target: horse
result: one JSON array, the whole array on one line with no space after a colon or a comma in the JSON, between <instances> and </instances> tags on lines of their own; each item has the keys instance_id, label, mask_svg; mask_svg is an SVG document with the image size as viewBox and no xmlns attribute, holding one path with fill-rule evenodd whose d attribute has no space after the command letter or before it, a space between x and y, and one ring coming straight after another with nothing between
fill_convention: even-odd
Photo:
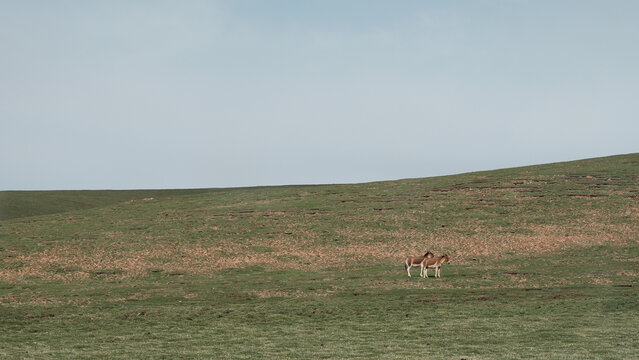
<instances>
[{"instance_id":1,"label":"horse","mask_svg":"<svg viewBox=\"0 0 639 360\"><path fill-rule=\"evenodd\" d=\"M422 263L423 263L425 259L429 259L434 257L433 253L429 251L428 251L423 255L425 256L410 256L406 259L404 264L405 266L405 270L407 271L408 277L411 277L410 270L413 267L420 266L420 276L422 276L423 271L423 267Z\"/></svg>"},{"instance_id":2,"label":"horse","mask_svg":"<svg viewBox=\"0 0 639 360\"><path fill-rule=\"evenodd\" d=\"M441 266L444 262L449 263L451 258L445 254L440 257L434 258L423 259L420 265L424 270L425 278L428 278L428 268L434 268L436 271L435 277L437 278L441 277Z\"/></svg>"}]
</instances>

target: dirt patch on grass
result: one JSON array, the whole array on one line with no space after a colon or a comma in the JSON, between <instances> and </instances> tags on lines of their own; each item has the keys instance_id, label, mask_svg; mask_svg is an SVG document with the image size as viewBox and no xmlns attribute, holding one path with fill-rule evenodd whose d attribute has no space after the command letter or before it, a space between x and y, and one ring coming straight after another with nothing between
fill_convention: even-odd
<instances>
[{"instance_id":1,"label":"dirt patch on grass","mask_svg":"<svg viewBox=\"0 0 639 360\"><path fill-rule=\"evenodd\" d=\"M16 306L27 305L40 305L45 307L50 306L69 305L80 306L84 306L89 300L85 298L71 298L73 299L54 297L20 297L12 295L2 295L0 298L0 305Z\"/></svg>"},{"instance_id":2,"label":"dirt patch on grass","mask_svg":"<svg viewBox=\"0 0 639 360\"><path fill-rule=\"evenodd\" d=\"M64 280L69 281L86 279L93 275L113 276L117 278L122 278L140 275L146 273L148 268L152 266L151 259L164 256L165 252L160 249L149 249L133 251L119 251L115 249L85 249L65 246L45 250L40 252L17 256L11 261L22 262L23 266L17 269L0 269L0 279L7 281L13 281L25 278L33 277L45 280Z\"/></svg>"},{"instance_id":3,"label":"dirt patch on grass","mask_svg":"<svg viewBox=\"0 0 639 360\"><path fill-rule=\"evenodd\" d=\"M611 279L594 275L590 275L586 277L591 284L600 285L609 285L613 283L613 281Z\"/></svg>"},{"instance_id":4,"label":"dirt patch on grass","mask_svg":"<svg viewBox=\"0 0 639 360\"><path fill-rule=\"evenodd\" d=\"M330 267L351 268L373 263L393 263L402 264L407 255L422 255L428 249L437 255L449 253L452 264L472 263L477 259L489 262L502 256L540 254L561 250L577 246L588 246L617 243L617 239L609 234L566 236L558 233L555 227L539 227L534 230L534 235L511 234L486 236L461 236L457 234L449 234L445 236L421 235L415 230L388 232L382 236L389 240L369 243L355 242L347 245L335 245L323 244L312 246L302 239L277 238L258 240L260 244L269 248L269 252L257 252L252 246L228 241L221 242L214 246L198 245L158 245L153 248L138 250L112 248L108 249L86 249L74 247L56 247L33 253L14 256L3 261L7 268L0 269L0 280L11 282L32 277L47 280L61 280L65 281L84 280L95 276L113 279L121 279L161 272L168 274L194 274L207 275L223 269L248 267L256 265L271 269L317 270ZM369 239L370 234L365 233L351 239ZM12 268L11 263L22 265Z\"/></svg>"},{"instance_id":5,"label":"dirt patch on grass","mask_svg":"<svg viewBox=\"0 0 639 360\"><path fill-rule=\"evenodd\" d=\"M252 290L250 294L259 298L271 298L275 297L288 298L316 297L323 297L335 294L338 290L336 286L331 289L321 289L306 291L301 290L303 289L270 289Z\"/></svg>"},{"instance_id":6,"label":"dirt patch on grass","mask_svg":"<svg viewBox=\"0 0 639 360\"><path fill-rule=\"evenodd\" d=\"M621 270L623 271L618 271L617 274L619 276L627 276L637 278L639 278L639 272L627 270Z\"/></svg>"},{"instance_id":7,"label":"dirt patch on grass","mask_svg":"<svg viewBox=\"0 0 639 360\"><path fill-rule=\"evenodd\" d=\"M610 245L620 245L624 243L625 239L616 235L609 229L600 229L588 235L582 233L572 234L570 230L564 227L550 226L529 226L530 234L480 234L467 236L451 231L446 232L442 231L436 235L421 232L417 229L372 232L362 231L350 238L359 239L383 238L384 240L362 244L354 244L343 247L333 247L317 248L313 251L318 253L323 263L332 259L345 264L350 261L358 262L373 259L377 261L388 261L392 260L401 262L408 256L421 255L428 250L434 252L437 256L446 253L451 256L451 263L470 263L477 259L487 261L507 255L523 256L544 254L576 247L585 247L605 244ZM616 229L624 233L633 233L628 229Z\"/></svg>"},{"instance_id":8,"label":"dirt patch on grass","mask_svg":"<svg viewBox=\"0 0 639 360\"><path fill-rule=\"evenodd\" d=\"M471 235L465 235L453 228L438 228L436 233L432 228L409 228L393 230L347 227L335 229L336 239L326 239L322 230L316 230L310 224L288 223L278 232L255 239L222 239L209 244L205 238L198 244L179 243L168 244L159 242L152 247L137 249L126 248L118 242L112 242L110 248L84 248L69 246L52 247L32 253L11 252L11 256L3 259L0 280L11 282L30 277L48 280L74 281L96 277L119 279L142 276L152 273L210 275L219 270L257 265L270 269L318 270L331 267L352 268L379 263L401 265L408 255L422 255L427 249L438 255L445 253L451 255L451 264L463 264L494 261L506 256L535 256L571 248L601 245L624 245L638 232L637 227L624 224L617 225L583 222L569 226L541 225L527 225L528 232L524 234L492 232L479 230ZM105 234L108 239L116 239L125 235L120 231L112 231ZM153 239L146 239L147 243L154 243Z\"/></svg>"},{"instance_id":9,"label":"dirt patch on grass","mask_svg":"<svg viewBox=\"0 0 639 360\"><path fill-rule=\"evenodd\" d=\"M150 298L151 294L137 293L126 297L119 297L106 300L109 302L117 302L130 301L134 300L137 301L144 300Z\"/></svg>"}]
</instances>

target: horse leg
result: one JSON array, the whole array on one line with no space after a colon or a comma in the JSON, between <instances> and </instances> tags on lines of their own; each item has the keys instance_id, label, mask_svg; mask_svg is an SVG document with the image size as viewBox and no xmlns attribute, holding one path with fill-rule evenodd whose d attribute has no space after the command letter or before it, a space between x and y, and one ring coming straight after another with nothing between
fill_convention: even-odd
<instances>
[{"instance_id":1,"label":"horse leg","mask_svg":"<svg viewBox=\"0 0 639 360\"><path fill-rule=\"evenodd\" d=\"M411 276L410 271L411 267L410 265L406 264L406 268L409 279Z\"/></svg>"}]
</instances>

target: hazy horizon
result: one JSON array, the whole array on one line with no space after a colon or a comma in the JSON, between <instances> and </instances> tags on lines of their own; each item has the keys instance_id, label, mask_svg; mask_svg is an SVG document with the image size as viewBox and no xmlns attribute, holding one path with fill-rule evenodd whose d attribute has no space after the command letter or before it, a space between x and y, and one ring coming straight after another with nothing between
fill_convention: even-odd
<instances>
[{"instance_id":1,"label":"hazy horizon","mask_svg":"<svg viewBox=\"0 0 639 360\"><path fill-rule=\"evenodd\" d=\"M378 179L366 181L358 182L326 183L293 183L271 184L264 184L240 186L201 187L173 188L93 188L61 189L0 189L0 192L5 191L94 191L145 190L187 190L210 189L225 189L248 188L270 187L289 186L311 186L334 185L364 184L369 183L392 181L399 181L413 179L417 179L432 178L468 174L478 172L486 172L525 167L541 165L548 165L552 164L609 157L631 155L636 153L628 153L626 154L615 154L579 159L572 159L546 163L517 165L490 169L481 169L451 173L437 174L428 176L401 178Z\"/></svg>"}]
</instances>

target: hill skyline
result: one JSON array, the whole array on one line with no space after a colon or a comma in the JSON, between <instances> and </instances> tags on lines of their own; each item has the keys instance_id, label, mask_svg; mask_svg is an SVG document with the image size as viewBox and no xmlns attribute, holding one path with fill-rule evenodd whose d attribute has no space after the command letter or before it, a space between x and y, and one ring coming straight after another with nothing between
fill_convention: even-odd
<instances>
[{"instance_id":1,"label":"hill skyline","mask_svg":"<svg viewBox=\"0 0 639 360\"><path fill-rule=\"evenodd\" d=\"M11 358L40 357L69 359L90 357L127 358L153 357L216 358L335 358L411 358L417 348L434 352L433 358L636 358L639 353L638 323L639 195L639 153L602 158L438 177L354 184L194 190L126 191L1 192L3 204L10 194L13 218L0 219L0 327L0 356ZM402 265L407 255L422 255L427 250L451 257L438 278L408 277ZM51 213L31 217L41 208Z\"/></svg>"},{"instance_id":2,"label":"hill skyline","mask_svg":"<svg viewBox=\"0 0 639 360\"><path fill-rule=\"evenodd\" d=\"M18 217L39 215L55 213L64 210L84 209L111 204L120 201L133 200L171 194L194 194L199 192L233 190L241 189L268 188L295 186L349 185L357 185L359 183L346 184L298 184L270 185L243 187L217 188L173 189L100 189L88 190L84 189L72 190L0 190L0 220ZM474 171L457 174L448 174L430 177L372 181L359 184L400 181L414 179L425 179L470 174L478 172L486 172L533 167L547 166L567 163L593 160L614 159L618 157L638 155L636 154L621 154L608 156L577 160L569 160L545 164L526 165L509 168Z\"/></svg>"}]
</instances>

